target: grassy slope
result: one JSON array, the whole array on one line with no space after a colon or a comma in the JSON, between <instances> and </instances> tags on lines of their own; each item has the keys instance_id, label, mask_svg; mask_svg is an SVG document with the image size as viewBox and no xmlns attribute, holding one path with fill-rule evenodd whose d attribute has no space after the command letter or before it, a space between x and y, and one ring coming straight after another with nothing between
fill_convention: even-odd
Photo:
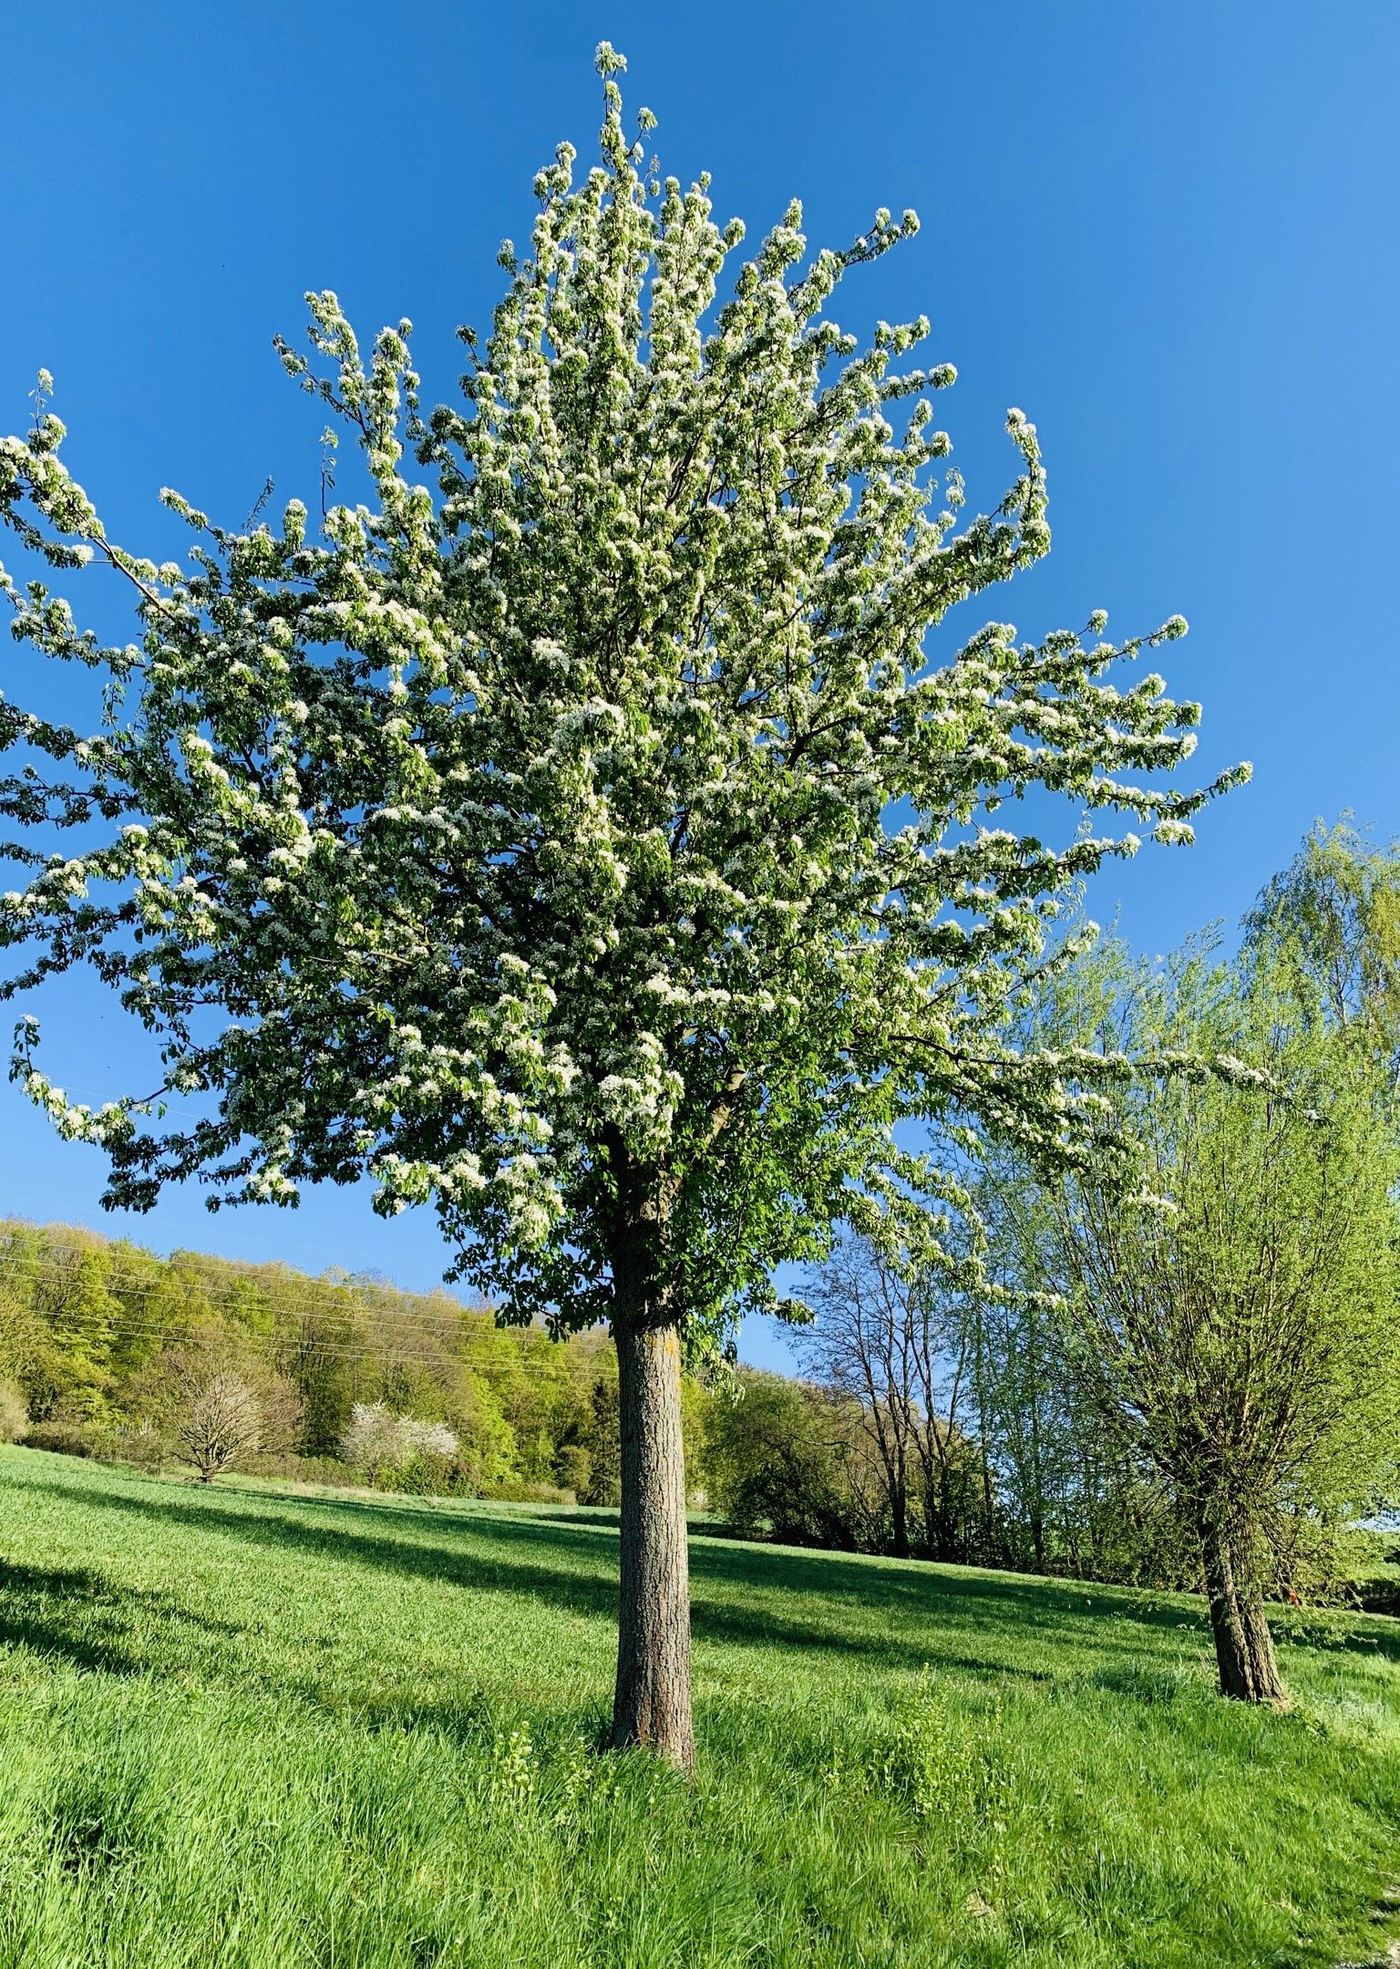
<instances>
[{"instance_id":1,"label":"grassy slope","mask_svg":"<svg viewBox=\"0 0 1400 1969\"><path fill-rule=\"evenodd\" d=\"M699 1777L690 1789L640 1758L594 1755L610 1685L615 1532L599 1517L192 1487L10 1449L0 1455L0 1964L28 1969L437 1965L720 1969L718 1965L1193 1965L1328 1964L1377 1950L1376 1899L1400 1869L1400 1625L1380 1619L1295 1615L1282 1657L1298 1701L1290 1715L1256 1714L1212 1698L1200 1606L1189 1599L695 1540Z\"/></svg>"}]
</instances>

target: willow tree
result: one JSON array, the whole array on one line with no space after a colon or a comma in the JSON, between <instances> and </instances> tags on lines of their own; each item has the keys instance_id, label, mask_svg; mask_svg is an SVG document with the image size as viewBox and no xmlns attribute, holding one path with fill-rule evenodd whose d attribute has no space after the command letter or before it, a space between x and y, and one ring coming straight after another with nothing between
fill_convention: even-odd
<instances>
[{"instance_id":1,"label":"willow tree","mask_svg":"<svg viewBox=\"0 0 1400 1969\"><path fill-rule=\"evenodd\" d=\"M1054 1294L1069 1377L1108 1443L1164 1483L1180 1529L1200 1556L1222 1694L1256 1702L1285 1699L1264 1602L1267 1591L1357 1520L1390 1507L1400 1467L1393 1420L1400 1381L1400 1231L1395 1099L1364 1032L1329 1022L1323 978L1309 1001L1299 996L1297 971L1255 938L1235 963L1217 963L1197 947L1164 966L1135 961L1111 945L1059 982L1040 1016L1065 1036L1147 1058L1184 1055L1216 1066L1126 1085L1113 1104L1133 1185L1103 1183L1091 1169L1045 1185L1021 1175L1001 1184L1002 1209L1020 1242L1008 1283Z\"/></svg>"},{"instance_id":2,"label":"willow tree","mask_svg":"<svg viewBox=\"0 0 1400 1969\"><path fill-rule=\"evenodd\" d=\"M64 428L50 411L0 446L0 510L27 552L64 571L96 557L131 583L141 633L132 647L104 647L42 583L8 580L17 633L51 659L107 672L106 716L88 737L7 705L3 737L25 757L3 794L31 880L3 899L0 936L33 952L9 992L88 961L160 1044L160 1094L92 1107L68 1100L40 1067L33 1019L20 1024L13 1072L62 1131L106 1150L110 1206L149 1208L164 1184L198 1177L211 1201L294 1203L304 1183L371 1179L381 1212L432 1205L454 1257L509 1322L545 1311L561 1331L606 1318L618 1343L623 1447L620 1627L615 1736L691 1761L689 1621L679 1394L682 1359L723 1348L743 1310L772 1304L774 1265L820 1254L833 1221L899 1178L893 1127L908 1114L956 1114L1045 1147L1074 1138L1081 1110L1055 1059L1019 1062L991 1035L1067 886L1137 839L1072 829L1063 849L982 825L999 799L1039 786L1182 837L1205 794L1170 790L1198 709L1169 701L1156 675L1120 690L1106 673L1144 647L1062 632L1033 647L997 622L935 659L923 640L951 609L1032 563L1049 544L1035 427L1010 413L1019 474L998 511L969 521L930 404L953 370L899 366L928 324L880 325L864 350L828 316L839 283L916 230L884 211L848 250L808 253L797 204L736 269L743 228L714 224L706 185L656 179L623 128L617 56L604 44L601 162L578 178L570 145L534 181L539 206L528 253L502 248L505 288L488 339L462 330L470 365L459 406L425 409L402 322L363 355L334 294L311 295L310 354L279 345L285 367L345 425L362 451L364 500L225 531L172 492L164 501L195 534L188 564L155 564L114 544L59 457ZM69 825L81 844L65 856L43 832Z\"/></svg>"}]
</instances>

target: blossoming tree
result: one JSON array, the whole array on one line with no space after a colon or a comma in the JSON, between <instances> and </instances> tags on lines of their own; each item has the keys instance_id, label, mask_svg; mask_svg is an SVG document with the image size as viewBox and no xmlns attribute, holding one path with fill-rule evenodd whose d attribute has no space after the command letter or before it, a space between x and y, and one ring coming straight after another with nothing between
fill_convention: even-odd
<instances>
[{"instance_id":1,"label":"blossoming tree","mask_svg":"<svg viewBox=\"0 0 1400 1969\"><path fill-rule=\"evenodd\" d=\"M1136 838L1077 829L1063 848L983 824L1001 798L1040 787L1183 839L1208 792L1169 789L1197 716L1150 675L1120 689L1108 674L1144 647L1061 632L1032 647L995 622L938 658L924 640L952 607L1031 564L1049 544L1035 427L1010 413L1020 473L997 513L968 521L931 404L953 370L899 366L928 324L881 325L865 350L828 317L838 284L916 229L883 211L850 249L808 254L795 204L716 298L744 232L714 224L706 184L656 179L624 132L616 55L604 44L601 162L579 179L569 145L534 181L539 207L528 254L503 248L506 287L487 340L468 332L464 405L425 411L401 322L363 356L334 294L311 295L311 352L281 357L362 446L366 500L228 532L167 492L195 537L188 565L156 565L115 545L62 461L56 416L0 443L0 512L29 555L64 571L97 557L132 584L140 642L105 648L42 583L6 577L17 634L49 657L108 673L107 715L88 737L5 703L2 737L23 756L2 791L31 879L0 904L0 939L31 954L4 988L13 995L78 962L90 962L160 1043L164 1084L154 1095L91 1107L69 1101L40 1068L33 1019L19 1026L13 1072L63 1132L107 1151L111 1206L150 1207L164 1183L198 1177L220 1201L295 1202L302 1184L372 1178L380 1211L431 1203L463 1275L493 1295L502 1320L610 1321L619 1354L624 1469L616 1737L691 1762L688 1587L679 1399L682 1358L723 1348L743 1310L773 1305L773 1267L821 1252L832 1223L901 1188L895 1124L917 1115L998 1131L1044 1150L1072 1148L1088 1123L1072 1060L1018 1057L996 1032L1065 889ZM45 829L78 827L80 851L55 855Z\"/></svg>"}]
</instances>

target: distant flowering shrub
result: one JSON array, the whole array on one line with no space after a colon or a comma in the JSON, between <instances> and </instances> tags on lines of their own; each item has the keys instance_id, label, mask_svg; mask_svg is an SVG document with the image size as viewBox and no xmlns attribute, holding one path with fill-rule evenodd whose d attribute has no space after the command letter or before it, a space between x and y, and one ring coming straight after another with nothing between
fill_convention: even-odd
<instances>
[{"instance_id":1,"label":"distant flowering shrub","mask_svg":"<svg viewBox=\"0 0 1400 1969\"><path fill-rule=\"evenodd\" d=\"M350 1419L341 1439L340 1452L345 1461L369 1473L402 1460L402 1440L399 1428L399 1418L390 1411L386 1403L380 1401L371 1404L357 1403L352 1407Z\"/></svg>"},{"instance_id":2,"label":"distant flowering shrub","mask_svg":"<svg viewBox=\"0 0 1400 1969\"><path fill-rule=\"evenodd\" d=\"M428 1422L395 1413L384 1401L355 1404L340 1443L342 1459L371 1476L384 1471L401 1470L416 1459L429 1456L448 1460L456 1456L460 1442L456 1432L445 1422Z\"/></svg>"},{"instance_id":3,"label":"distant flowering shrub","mask_svg":"<svg viewBox=\"0 0 1400 1969\"><path fill-rule=\"evenodd\" d=\"M405 1417L399 1419L400 1432L413 1456L433 1456L449 1459L456 1455L458 1448L458 1435L448 1424L441 1422L424 1422Z\"/></svg>"}]
</instances>

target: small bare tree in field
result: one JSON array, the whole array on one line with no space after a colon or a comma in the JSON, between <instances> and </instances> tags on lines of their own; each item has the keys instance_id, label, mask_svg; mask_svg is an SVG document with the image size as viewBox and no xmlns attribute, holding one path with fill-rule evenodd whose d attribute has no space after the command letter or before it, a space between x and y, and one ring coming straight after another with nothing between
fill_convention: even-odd
<instances>
[{"instance_id":1,"label":"small bare tree in field","mask_svg":"<svg viewBox=\"0 0 1400 1969\"><path fill-rule=\"evenodd\" d=\"M174 1428L175 1439L187 1459L197 1468L201 1482L210 1483L216 1475L259 1449L262 1435L262 1410L255 1392L238 1373L218 1368L205 1376L192 1377L181 1389L182 1403Z\"/></svg>"},{"instance_id":2,"label":"small bare tree in field","mask_svg":"<svg viewBox=\"0 0 1400 1969\"><path fill-rule=\"evenodd\" d=\"M296 1396L288 1383L255 1363L246 1363L208 1343L172 1350L165 1362L170 1433L182 1459L195 1467L203 1484L259 1453L285 1451L294 1445L300 1412Z\"/></svg>"}]
</instances>

